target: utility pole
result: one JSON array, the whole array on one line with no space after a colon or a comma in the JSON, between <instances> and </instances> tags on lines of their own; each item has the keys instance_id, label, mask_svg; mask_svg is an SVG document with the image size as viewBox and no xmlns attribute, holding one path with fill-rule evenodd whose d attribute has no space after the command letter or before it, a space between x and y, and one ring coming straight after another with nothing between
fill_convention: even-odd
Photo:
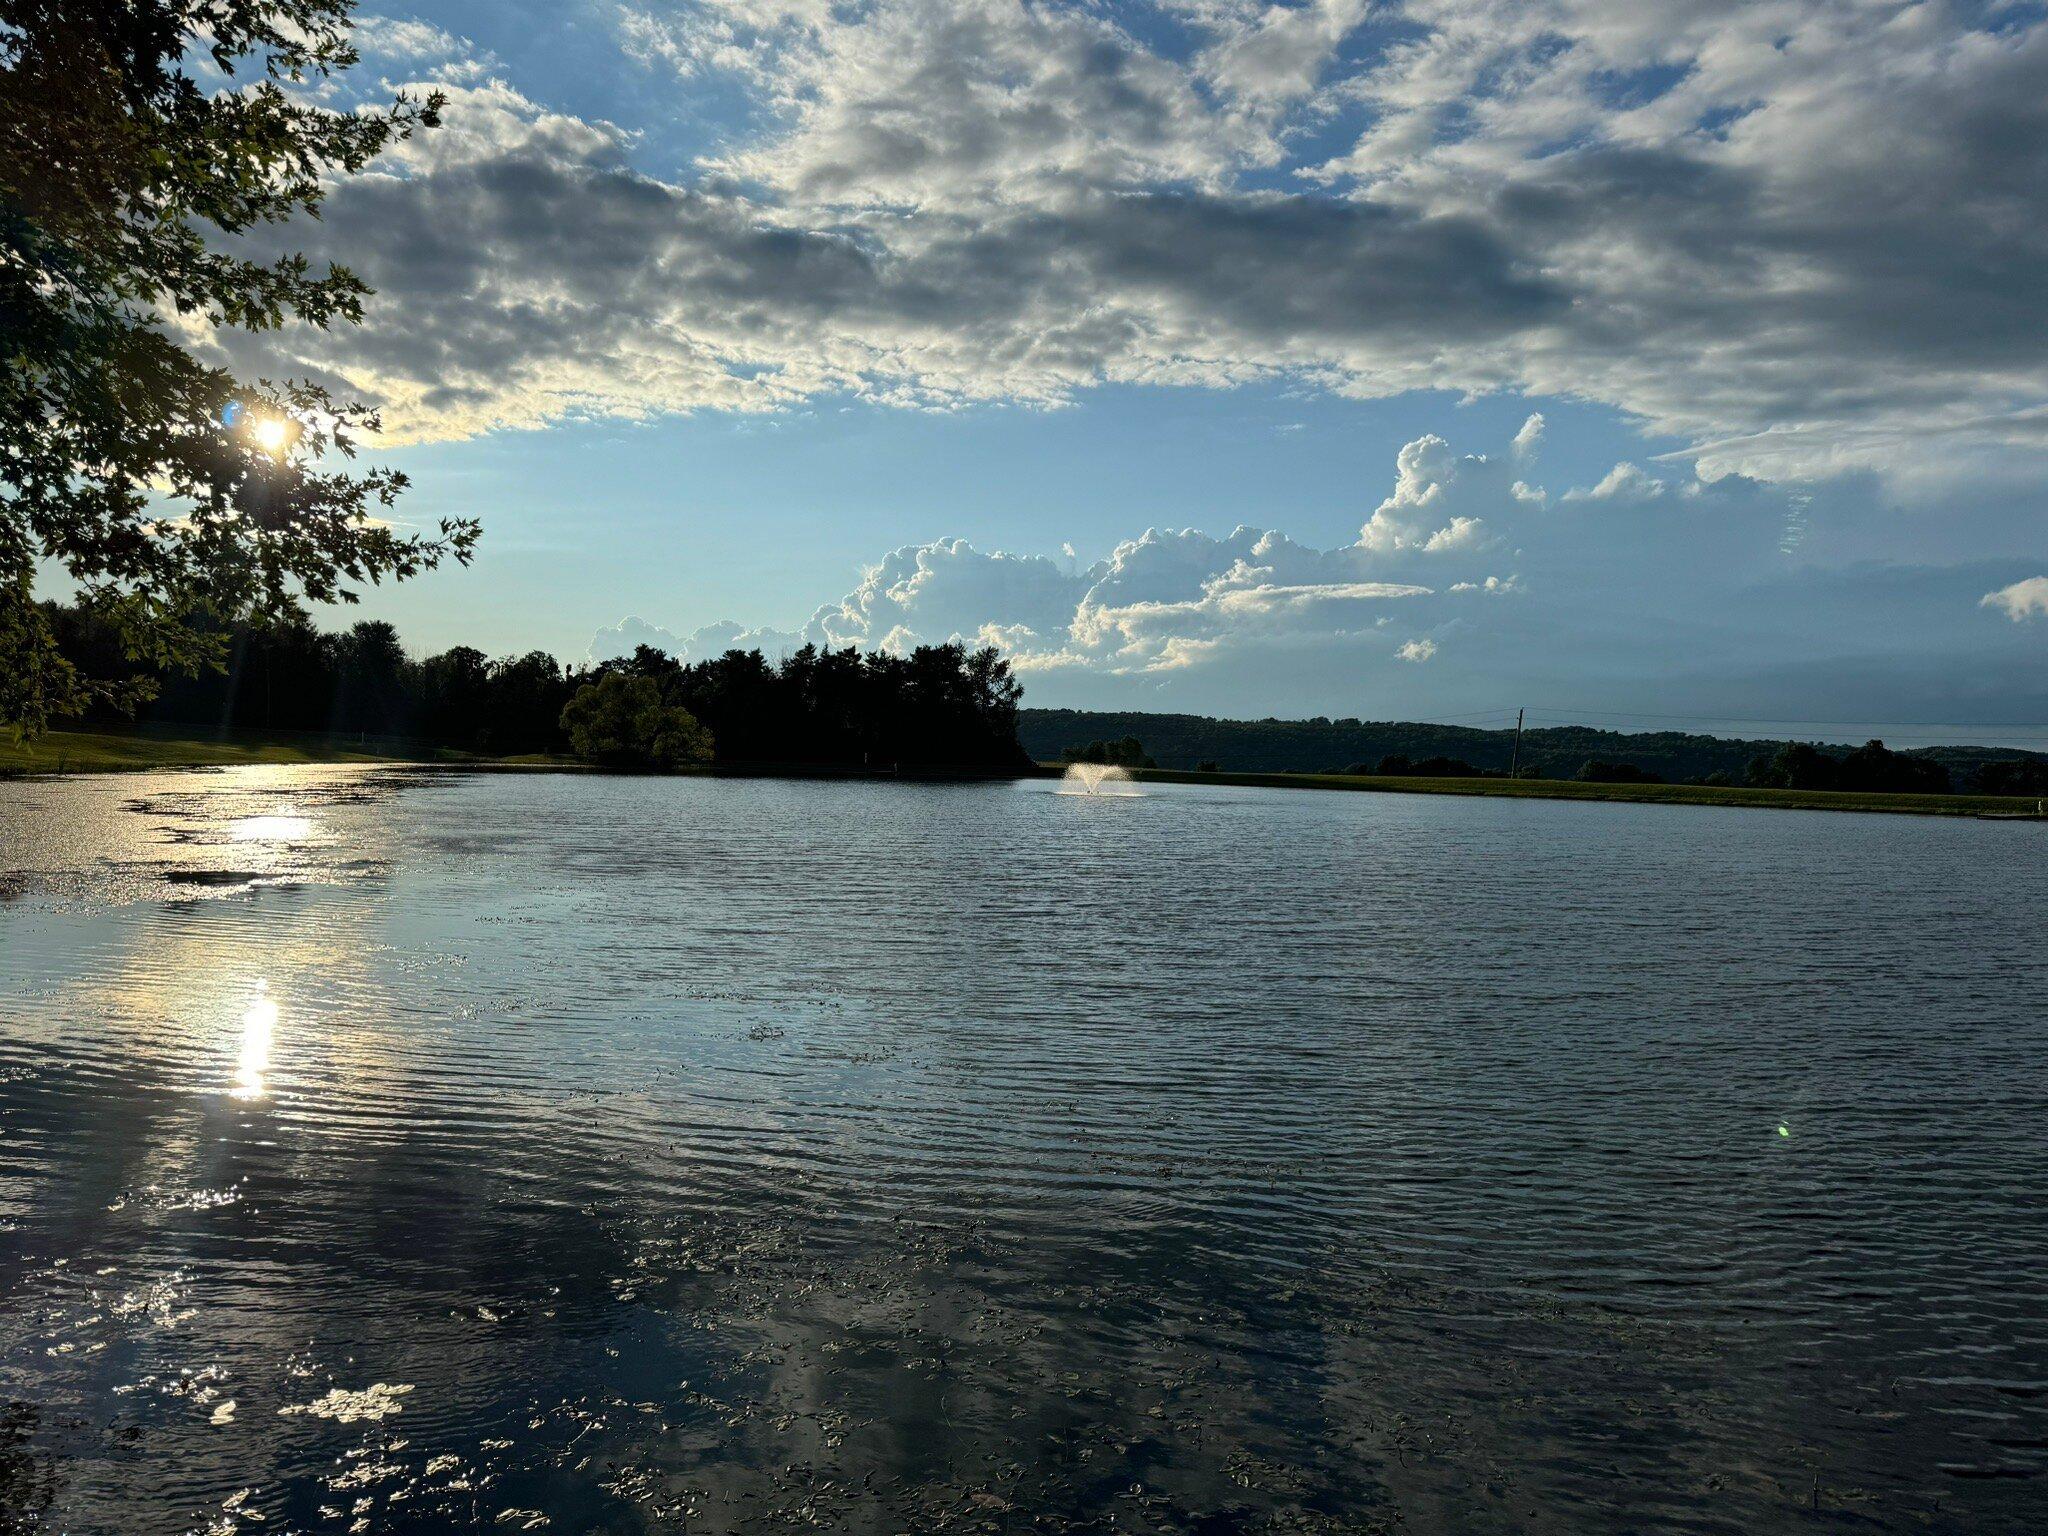
<instances>
[{"instance_id":1,"label":"utility pole","mask_svg":"<svg viewBox=\"0 0 2048 1536\"><path fill-rule=\"evenodd\" d=\"M1523 727L1525 708L1518 708L1517 722L1511 760L1510 779L1518 778L1519 758L1519 750Z\"/></svg>"}]
</instances>

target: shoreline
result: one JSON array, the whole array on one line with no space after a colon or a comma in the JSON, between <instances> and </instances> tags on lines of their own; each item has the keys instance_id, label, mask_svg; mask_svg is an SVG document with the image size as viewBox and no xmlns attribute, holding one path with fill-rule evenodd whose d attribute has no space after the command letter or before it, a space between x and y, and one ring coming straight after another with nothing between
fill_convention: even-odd
<instances>
[{"instance_id":1,"label":"shoreline","mask_svg":"<svg viewBox=\"0 0 2048 1536\"><path fill-rule=\"evenodd\" d=\"M1733 786L1583 782L1571 780L1468 778L1134 769L1127 770L1138 783L1219 784L1258 787L1377 793L1457 795L1549 800L1946 816L1976 819L2048 821L2035 798L1948 793L1937 794L1804 790Z\"/></svg>"},{"instance_id":2,"label":"shoreline","mask_svg":"<svg viewBox=\"0 0 2048 1536\"><path fill-rule=\"evenodd\" d=\"M1455 778L1272 772L1131 769L1134 782L1375 793L1456 795L1545 800L1898 814L2024 821L2048 820L2034 798L1978 795L1793 790L1742 786L1606 783L1535 779ZM146 732L52 730L25 745L0 742L0 779L237 766L385 765L479 773L512 772L606 773L606 769L566 757L541 754L490 757L432 748L308 739L211 740ZM935 771L904 774L817 765L745 765L699 771L722 777L865 778L942 782L1004 777L1060 777L1064 764L1040 762L1011 774Z\"/></svg>"},{"instance_id":3,"label":"shoreline","mask_svg":"<svg viewBox=\"0 0 2048 1536\"><path fill-rule=\"evenodd\" d=\"M422 746L411 748L392 743L351 743L331 738L276 736L212 739L147 731L78 731L54 729L29 742L17 743L0 738L0 779L23 779L48 776L241 766L381 765L492 771L586 771L588 766L572 759L533 754L493 758Z\"/></svg>"}]
</instances>

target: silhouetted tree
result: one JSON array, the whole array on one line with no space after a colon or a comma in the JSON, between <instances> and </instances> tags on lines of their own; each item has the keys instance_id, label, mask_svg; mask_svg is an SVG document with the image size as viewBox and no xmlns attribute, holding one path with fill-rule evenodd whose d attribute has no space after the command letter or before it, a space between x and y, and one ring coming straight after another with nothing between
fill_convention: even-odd
<instances>
[{"instance_id":1,"label":"silhouetted tree","mask_svg":"<svg viewBox=\"0 0 2048 1536\"><path fill-rule=\"evenodd\" d=\"M464 645L421 661L417 671L417 728L430 739L474 751L489 751L493 722L488 709L492 670L489 658L481 651Z\"/></svg>"},{"instance_id":2,"label":"silhouetted tree","mask_svg":"<svg viewBox=\"0 0 2048 1536\"><path fill-rule=\"evenodd\" d=\"M1998 795L2041 796L2048 795L2048 763L2016 759L1983 763L1972 774L1972 788L1978 793Z\"/></svg>"},{"instance_id":3,"label":"silhouetted tree","mask_svg":"<svg viewBox=\"0 0 2048 1536\"><path fill-rule=\"evenodd\" d=\"M394 627L385 621L362 621L341 637L336 653L339 685L335 702L335 723L341 731L385 735L404 734L408 723L412 666Z\"/></svg>"},{"instance_id":4,"label":"silhouetted tree","mask_svg":"<svg viewBox=\"0 0 2048 1536\"><path fill-rule=\"evenodd\" d=\"M1786 743L1773 757L1758 756L1750 763L1747 776L1752 785L1808 790L1835 790L1873 792L1944 793L1951 787L1948 768L1930 759L1889 751L1880 740L1874 739L1838 758L1809 743Z\"/></svg>"}]
</instances>

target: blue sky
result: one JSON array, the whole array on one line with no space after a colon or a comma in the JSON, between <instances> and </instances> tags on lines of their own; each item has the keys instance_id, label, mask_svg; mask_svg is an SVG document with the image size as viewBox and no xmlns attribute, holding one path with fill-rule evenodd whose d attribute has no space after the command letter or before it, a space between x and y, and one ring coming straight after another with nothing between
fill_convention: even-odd
<instances>
[{"instance_id":1,"label":"blue sky","mask_svg":"<svg viewBox=\"0 0 2048 1536\"><path fill-rule=\"evenodd\" d=\"M222 343L236 363L323 377L385 407L383 459L414 476L403 516L481 515L487 534L476 565L368 597L423 652L459 642L578 658L647 637L689 656L729 644L993 642L1010 654L1034 703L1279 714L1454 716L1522 702L1594 715L1916 726L1999 723L2014 740L2048 715L2048 345L2048 32L2039 6L1776 0L1666 8L1608 0L1083 4L1002 0L562 0L382 6L361 23L365 60L334 100L435 85L451 95L446 124L333 194L324 223L289 234L358 268L380 291L360 331Z\"/></svg>"},{"instance_id":2,"label":"blue sky","mask_svg":"<svg viewBox=\"0 0 2048 1536\"><path fill-rule=\"evenodd\" d=\"M1349 401L1287 388L1259 386L1229 391L1106 387L1059 411L993 405L937 416L844 399L764 417L705 414L641 424L576 424L400 450L384 456L414 477L405 512L420 519L487 508L491 533L476 566L379 595L376 606L429 644L483 634L493 650L527 643L580 657L594 629L632 612L686 625L727 617L752 626L788 625L853 583L863 566L898 545L959 536L994 549L1058 557L1069 544L1085 566L1146 526L1195 526L1222 532L1243 521L1272 524L1305 541L1331 545L1352 538L1406 442L1448 424L1477 451L1506 452L1532 407L1516 397L1459 401L1433 391L1384 402ZM1641 441L1604 410L1551 403L1545 417L1573 423L1555 456L1578 483L1593 483ZM517 590L538 607L509 610L484 594Z\"/></svg>"}]
</instances>

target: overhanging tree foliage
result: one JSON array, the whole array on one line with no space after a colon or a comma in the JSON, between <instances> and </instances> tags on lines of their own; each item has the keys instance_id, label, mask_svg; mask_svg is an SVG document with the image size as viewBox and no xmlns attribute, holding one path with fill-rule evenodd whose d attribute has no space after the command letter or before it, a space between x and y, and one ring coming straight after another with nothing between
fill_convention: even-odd
<instances>
[{"instance_id":1,"label":"overhanging tree foliage","mask_svg":"<svg viewBox=\"0 0 2048 1536\"><path fill-rule=\"evenodd\" d=\"M319 470L326 454L350 459L376 413L308 383L244 383L195 355L178 333L360 321L366 287L339 266L318 274L306 256L252 257L236 237L318 208L330 180L358 172L385 146L434 123L440 100L399 98L383 112L332 110L301 90L356 63L349 37L354 0L0 0L0 720L29 731L95 703L146 697L148 671L193 671L222 662L225 626L289 614L301 600L355 601L358 584L407 577L450 557L467 562L478 530L472 519L444 520L435 535L401 535L374 517L406 484L397 472ZM33 590L39 570L67 574L83 603L113 625L135 678L90 678L64 656Z\"/></svg>"}]
</instances>

